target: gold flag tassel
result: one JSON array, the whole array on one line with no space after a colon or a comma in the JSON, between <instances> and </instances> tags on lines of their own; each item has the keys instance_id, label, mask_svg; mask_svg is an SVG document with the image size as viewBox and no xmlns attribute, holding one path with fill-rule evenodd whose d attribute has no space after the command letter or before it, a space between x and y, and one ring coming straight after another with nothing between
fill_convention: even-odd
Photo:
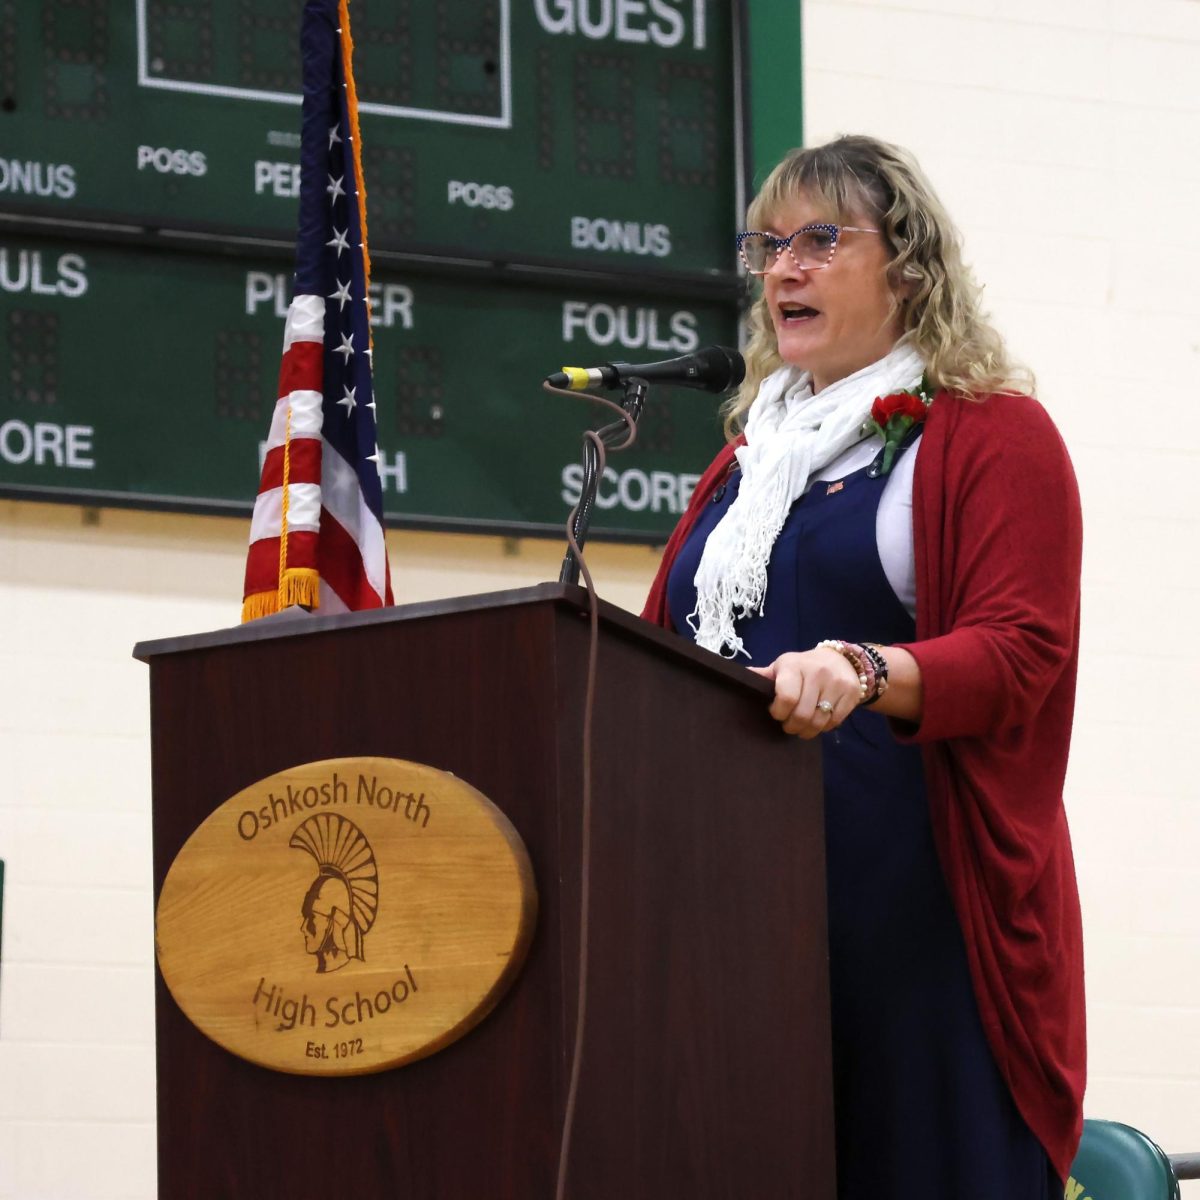
<instances>
[{"instance_id":1,"label":"gold flag tassel","mask_svg":"<svg viewBox=\"0 0 1200 1200\"><path fill-rule=\"evenodd\" d=\"M277 594L272 592L261 592L247 596L243 603L241 619L242 623L272 614L278 610Z\"/></svg>"}]
</instances>

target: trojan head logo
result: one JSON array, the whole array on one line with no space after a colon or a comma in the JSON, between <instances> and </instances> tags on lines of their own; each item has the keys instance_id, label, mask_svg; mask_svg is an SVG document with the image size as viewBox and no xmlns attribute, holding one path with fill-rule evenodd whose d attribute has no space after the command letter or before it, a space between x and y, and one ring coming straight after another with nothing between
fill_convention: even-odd
<instances>
[{"instance_id":1,"label":"trojan head logo","mask_svg":"<svg viewBox=\"0 0 1200 1200\"><path fill-rule=\"evenodd\" d=\"M318 974L339 970L352 960L364 961L364 940L375 919L378 902L378 875L374 854L366 838L353 822L337 814L319 814L306 819L293 833L288 845L308 852L316 862L318 871L301 904L301 928L306 952L316 957Z\"/></svg>"}]
</instances>

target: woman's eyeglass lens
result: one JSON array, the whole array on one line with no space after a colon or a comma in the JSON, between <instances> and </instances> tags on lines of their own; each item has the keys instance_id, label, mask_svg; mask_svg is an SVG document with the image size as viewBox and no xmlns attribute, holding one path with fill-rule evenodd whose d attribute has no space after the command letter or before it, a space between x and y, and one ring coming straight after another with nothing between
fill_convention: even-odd
<instances>
[{"instance_id":1,"label":"woman's eyeglass lens","mask_svg":"<svg viewBox=\"0 0 1200 1200\"><path fill-rule=\"evenodd\" d=\"M803 270L815 270L827 267L835 254L841 232L878 232L874 230L828 224L816 224L802 227L785 239L768 233L750 231L741 233L737 236L737 248L748 271L756 275L765 274L772 268L781 252L786 248L791 255L797 267Z\"/></svg>"}]
</instances>

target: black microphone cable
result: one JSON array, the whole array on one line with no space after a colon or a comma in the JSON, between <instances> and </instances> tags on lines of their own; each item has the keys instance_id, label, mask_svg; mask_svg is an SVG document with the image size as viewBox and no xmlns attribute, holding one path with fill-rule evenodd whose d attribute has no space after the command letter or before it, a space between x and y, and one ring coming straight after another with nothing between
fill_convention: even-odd
<instances>
[{"instance_id":1,"label":"black microphone cable","mask_svg":"<svg viewBox=\"0 0 1200 1200\"><path fill-rule=\"evenodd\" d=\"M598 649L598 599L583 551L576 539L575 524L587 492L585 488L567 519L566 532L569 550L577 562L588 595L589 635L582 742L582 813L578 977L575 1035L560 1144L555 1193L555 1200L564 1200L585 1038L590 903L592 801L592 736ZM617 413L627 430L626 439L611 446L614 451L625 451L636 443L637 427L635 416L620 405L594 393L568 390L546 382L542 386L548 392L603 405ZM596 457L596 475L601 479L606 465L607 449L601 434L617 426L619 422L603 431L587 430L584 435Z\"/></svg>"}]
</instances>

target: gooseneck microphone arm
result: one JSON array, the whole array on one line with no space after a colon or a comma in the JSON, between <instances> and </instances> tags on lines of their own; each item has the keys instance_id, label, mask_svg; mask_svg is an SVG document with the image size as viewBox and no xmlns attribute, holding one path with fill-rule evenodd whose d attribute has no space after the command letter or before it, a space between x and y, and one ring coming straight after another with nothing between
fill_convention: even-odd
<instances>
[{"instance_id":1,"label":"gooseneck microphone arm","mask_svg":"<svg viewBox=\"0 0 1200 1200\"><path fill-rule=\"evenodd\" d=\"M576 555L584 542L596 502L604 453L608 449L625 449L632 445L636 436L636 427L650 384L656 383L720 393L741 383L746 372L743 358L737 351L721 346L709 346L673 359L639 364L619 362L588 368L568 366L546 378L542 386L551 392L588 393L590 399L624 413L624 419L597 430L589 430L584 434L583 471L579 501L572 513L568 528L570 544L560 572L559 582L576 584L581 574ZM597 390L623 388L623 399L620 405L594 394Z\"/></svg>"},{"instance_id":2,"label":"gooseneck microphone arm","mask_svg":"<svg viewBox=\"0 0 1200 1200\"><path fill-rule=\"evenodd\" d=\"M580 569L575 549L583 550L600 483L599 463L600 457L594 438L600 440L606 448L626 444L630 439L630 421L622 420L610 424L583 438L583 473L580 495L571 529L575 546L568 546L560 570L559 583L578 584ZM648 390L647 382L638 378L624 379L624 394L620 405L635 424L640 416Z\"/></svg>"},{"instance_id":3,"label":"gooseneck microphone arm","mask_svg":"<svg viewBox=\"0 0 1200 1200\"><path fill-rule=\"evenodd\" d=\"M674 359L640 364L616 362L590 368L567 366L544 381L552 387L575 391L622 388L630 379L639 379L649 384L660 383L719 393L741 383L745 372L744 360L737 351L721 346L709 346Z\"/></svg>"}]
</instances>

